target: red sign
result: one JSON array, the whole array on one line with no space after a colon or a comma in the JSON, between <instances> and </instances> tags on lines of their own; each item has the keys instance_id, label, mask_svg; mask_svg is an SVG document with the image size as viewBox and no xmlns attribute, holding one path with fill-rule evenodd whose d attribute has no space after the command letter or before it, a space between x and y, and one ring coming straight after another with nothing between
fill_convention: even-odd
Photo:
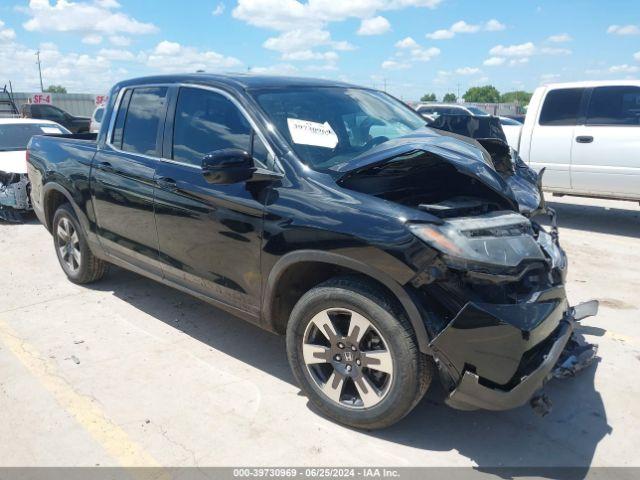
<instances>
[{"instance_id":1,"label":"red sign","mask_svg":"<svg viewBox=\"0 0 640 480\"><path fill-rule=\"evenodd\" d=\"M36 104L51 104L52 102L52 95L48 93L40 93L38 94L33 94L31 97L31 103Z\"/></svg>"},{"instance_id":2,"label":"red sign","mask_svg":"<svg viewBox=\"0 0 640 480\"><path fill-rule=\"evenodd\" d=\"M95 98L95 105L97 106L101 106L106 104L108 100L108 96L104 95L96 95Z\"/></svg>"}]
</instances>

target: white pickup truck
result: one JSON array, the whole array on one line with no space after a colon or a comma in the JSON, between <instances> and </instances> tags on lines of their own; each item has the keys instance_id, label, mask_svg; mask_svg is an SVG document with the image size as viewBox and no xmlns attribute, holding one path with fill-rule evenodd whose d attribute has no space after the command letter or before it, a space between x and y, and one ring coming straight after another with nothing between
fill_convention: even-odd
<instances>
[{"instance_id":1,"label":"white pickup truck","mask_svg":"<svg viewBox=\"0 0 640 480\"><path fill-rule=\"evenodd\" d=\"M623 81L600 81L550 84L538 88L532 97L517 145L512 145L519 153L522 159L535 170L546 168L543 184L545 190L560 194L632 200L640 200L640 81L627 80Z\"/></svg>"}]
</instances>

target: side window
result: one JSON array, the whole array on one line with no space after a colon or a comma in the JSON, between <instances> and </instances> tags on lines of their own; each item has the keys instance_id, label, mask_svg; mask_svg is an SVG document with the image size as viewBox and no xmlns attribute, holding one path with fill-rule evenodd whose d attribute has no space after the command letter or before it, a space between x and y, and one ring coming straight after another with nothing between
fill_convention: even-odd
<instances>
[{"instance_id":1,"label":"side window","mask_svg":"<svg viewBox=\"0 0 640 480\"><path fill-rule=\"evenodd\" d=\"M600 87L594 88L591 98L587 114L587 125L640 125L640 88L631 86L614 86L612 87Z\"/></svg>"},{"instance_id":2,"label":"side window","mask_svg":"<svg viewBox=\"0 0 640 480\"><path fill-rule=\"evenodd\" d=\"M208 153L227 148L236 148L251 152L251 126L236 106L227 98L217 93L200 89L188 88L182 88L179 93L176 108L174 126L172 158L177 161L200 166L204 156Z\"/></svg>"},{"instance_id":3,"label":"side window","mask_svg":"<svg viewBox=\"0 0 640 480\"><path fill-rule=\"evenodd\" d=\"M41 108L42 115L48 119L59 121L65 119L63 112L57 108L46 105L42 105Z\"/></svg>"},{"instance_id":4,"label":"side window","mask_svg":"<svg viewBox=\"0 0 640 480\"><path fill-rule=\"evenodd\" d=\"M539 124L551 126L569 126L577 124L584 88L570 88L566 89L559 89L548 92L545 98L540 117Z\"/></svg>"},{"instance_id":5,"label":"side window","mask_svg":"<svg viewBox=\"0 0 640 480\"><path fill-rule=\"evenodd\" d=\"M126 115L122 138L122 150L129 152L154 156L158 155L158 129L164 119L163 115L165 107L167 91L167 87L146 87L144 88L137 88L133 90Z\"/></svg>"},{"instance_id":6,"label":"side window","mask_svg":"<svg viewBox=\"0 0 640 480\"><path fill-rule=\"evenodd\" d=\"M117 115L111 140L112 145L121 150L122 144L122 135L127 111L132 93L131 89L125 91L118 108Z\"/></svg>"}]
</instances>

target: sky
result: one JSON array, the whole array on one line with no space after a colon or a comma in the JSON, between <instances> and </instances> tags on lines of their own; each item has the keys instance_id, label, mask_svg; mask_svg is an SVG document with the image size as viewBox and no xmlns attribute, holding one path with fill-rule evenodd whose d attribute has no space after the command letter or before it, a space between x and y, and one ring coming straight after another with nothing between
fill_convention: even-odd
<instances>
[{"instance_id":1,"label":"sky","mask_svg":"<svg viewBox=\"0 0 640 480\"><path fill-rule=\"evenodd\" d=\"M381 89L405 100L416 100L426 92L463 94L470 86L492 84L502 92L522 89L530 91L542 83L580 80L640 78L640 5L637 0L537 0L350 0L193 0L171 1L131 0L0 0L0 88L11 80L14 91L39 92L36 51L40 51L44 86L61 84L70 92L107 93L112 84L122 79L158 73L189 72L248 72L329 78Z\"/></svg>"}]
</instances>

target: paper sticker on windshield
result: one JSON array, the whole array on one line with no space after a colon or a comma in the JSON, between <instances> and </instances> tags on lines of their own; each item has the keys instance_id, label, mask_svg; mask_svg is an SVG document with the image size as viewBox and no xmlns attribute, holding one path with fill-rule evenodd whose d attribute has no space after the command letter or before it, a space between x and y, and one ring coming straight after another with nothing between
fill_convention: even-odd
<instances>
[{"instance_id":1,"label":"paper sticker on windshield","mask_svg":"<svg viewBox=\"0 0 640 480\"><path fill-rule=\"evenodd\" d=\"M41 129L43 133L48 134L61 134L62 132L59 128L53 127L42 126Z\"/></svg>"},{"instance_id":2,"label":"paper sticker on windshield","mask_svg":"<svg viewBox=\"0 0 640 480\"><path fill-rule=\"evenodd\" d=\"M328 148L335 148L338 143L338 137L327 121L323 124L319 123L291 118L287 119L290 134L294 143L299 144Z\"/></svg>"}]
</instances>

